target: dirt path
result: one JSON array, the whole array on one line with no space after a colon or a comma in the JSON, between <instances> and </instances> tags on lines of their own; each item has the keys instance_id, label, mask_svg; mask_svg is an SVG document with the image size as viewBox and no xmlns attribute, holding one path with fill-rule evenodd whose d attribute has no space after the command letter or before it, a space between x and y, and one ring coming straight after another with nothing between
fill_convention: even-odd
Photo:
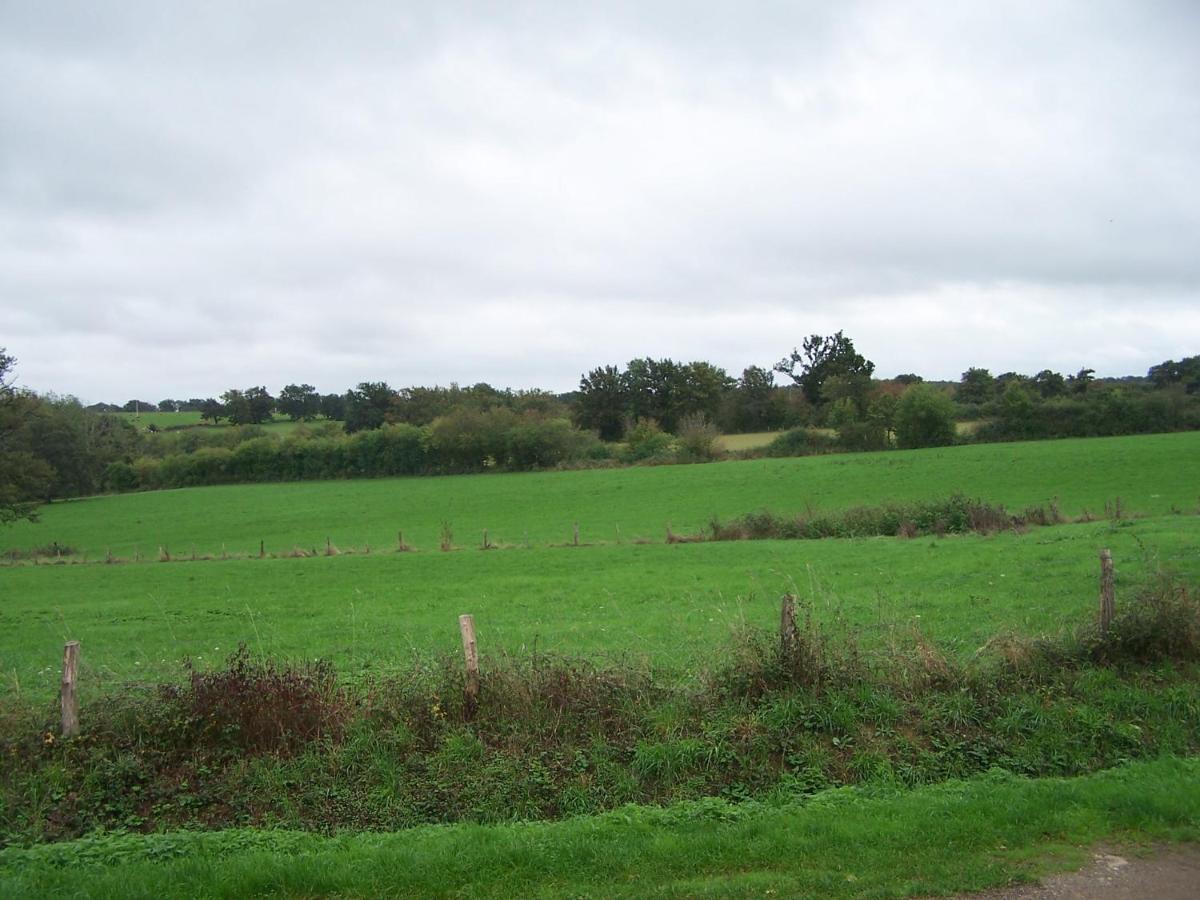
<instances>
[{"instance_id":1,"label":"dirt path","mask_svg":"<svg viewBox=\"0 0 1200 900\"><path fill-rule=\"evenodd\" d=\"M1014 886L961 896L962 900L1142 900L1147 897L1156 900L1197 900L1200 896L1200 844L1161 846L1146 856L1136 856L1120 849L1096 848L1090 862L1080 871L1046 877L1038 884Z\"/></svg>"}]
</instances>

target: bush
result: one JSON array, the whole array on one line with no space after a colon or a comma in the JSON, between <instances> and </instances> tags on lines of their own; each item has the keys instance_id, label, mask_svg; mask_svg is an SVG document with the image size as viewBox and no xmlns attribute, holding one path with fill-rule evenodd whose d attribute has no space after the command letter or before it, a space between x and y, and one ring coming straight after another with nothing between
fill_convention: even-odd
<instances>
[{"instance_id":1,"label":"bush","mask_svg":"<svg viewBox=\"0 0 1200 900\"><path fill-rule=\"evenodd\" d=\"M672 436L664 432L653 419L639 419L633 426L627 429L625 446L620 456L621 460L627 463L657 461L667 461L673 442Z\"/></svg>"},{"instance_id":2,"label":"bush","mask_svg":"<svg viewBox=\"0 0 1200 900\"><path fill-rule=\"evenodd\" d=\"M927 385L917 384L909 388L902 397L897 408L894 421L897 444L903 449L943 446L953 444L956 436L954 403L947 395Z\"/></svg>"},{"instance_id":3,"label":"bush","mask_svg":"<svg viewBox=\"0 0 1200 900\"><path fill-rule=\"evenodd\" d=\"M772 457L783 457L804 456L831 452L836 446L836 439L823 432L803 427L797 427L784 432L775 438L766 448L766 455Z\"/></svg>"},{"instance_id":4,"label":"bush","mask_svg":"<svg viewBox=\"0 0 1200 900\"><path fill-rule=\"evenodd\" d=\"M706 462L719 458L723 453L717 442L719 435L717 428L701 413L687 415L681 419L677 432L677 456L681 462Z\"/></svg>"}]
</instances>

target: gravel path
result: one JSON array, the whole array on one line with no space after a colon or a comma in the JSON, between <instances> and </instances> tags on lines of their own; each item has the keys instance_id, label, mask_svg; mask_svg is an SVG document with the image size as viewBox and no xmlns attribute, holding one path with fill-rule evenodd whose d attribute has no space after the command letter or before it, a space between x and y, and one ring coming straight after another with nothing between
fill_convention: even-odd
<instances>
[{"instance_id":1,"label":"gravel path","mask_svg":"<svg viewBox=\"0 0 1200 900\"><path fill-rule=\"evenodd\" d=\"M1047 877L1037 884L1014 886L961 896L962 900L1142 900L1147 897L1156 900L1200 900L1200 844L1161 846L1145 856L1122 855L1129 851L1098 849L1093 853L1091 862L1079 871Z\"/></svg>"}]
</instances>

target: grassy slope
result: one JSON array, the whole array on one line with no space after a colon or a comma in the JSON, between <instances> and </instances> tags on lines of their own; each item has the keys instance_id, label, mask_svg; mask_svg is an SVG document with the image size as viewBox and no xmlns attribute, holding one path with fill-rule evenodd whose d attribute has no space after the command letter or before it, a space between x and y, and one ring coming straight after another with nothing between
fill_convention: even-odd
<instances>
[{"instance_id":1,"label":"grassy slope","mask_svg":"<svg viewBox=\"0 0 1200 900\"><path fill-rule=\"evenodd\" d=\"M628 808L609 814L554 823L419 828L395 834L364 834L329 838L293 833L252 832L104 837L62 845L0 852L0 893L9 896L144 897L321 896L599 897L906 896L976 889L1027 879L1046 870L1083 863L1078 845L1102 840L1200 839L1200 761L1163 759L1076 779L1027 780L1008 776L982 778L872 797L869 790L840 789L798 805L737 807L711 800L661 810Z\"/></svg>"},{"instance_id":2,"label":"grassy slope","mask_svg":"<svg viewBox=\"0 0 1200 900\"><path fill-rule=\"evenodd\" d=\"M944 449L628 469L217 487L116 496L60 503L44 508L42 524L13 526L0 537L4 547L42 546L57 541L97 557L110 548L116 555L153 554L164 544L179 554L195 545L201 552L256 552L261 539L273 550L320 545L328 535L340 546L392 546L400 529L408 543L425 548L436 547L442 523L450 522L459 543L475 543L485 527L494 541L560 542L569 539L573 521L580 522L584 541L615 540L618 526L626 540L638 534L660 539L668 522L678 531L700 529L712 515L731 517L762 508L785 512L814 508L837 509L889 500L928 499L958 492L1017 508L1058 498L1065 513L1102 512L1105 502L1121 496L1128 509L1147 514L1195 508L1200 480L1200 437L1200 433L970 446Z\"/></svg>"},{"instance_id":3,"label":"grassy slope","mask_svg":"<svg viewBox=\"0 0 1200 900\"><path fill-rule=\"evenodd\" d=\"M1117 560L1119 596L1128 596L1133 584L1162 565L1191 578L1200 577L1200 517L1191 515L1041 528L1021 534L927 538L635 545L358 555L327 558L211 561L127 565L25 566L0 570L0 673L7 689L54 690L62 639L81 638L88 679L174 673L181 657L222 658L239 642L281 657L330 656L344 670L402 664L414 652L453 651L457 644L456 615L475 613L482 651L544 649L595 656L626 654L674 667L700 663L722 648L738 622L770 628L776 620L778 595L790 590L812 600L820 620L842 619L876 640L890 627L914 622L942 646L965 655L1006 627L1023 633L1053 631L1093 614L1098 547L1110 546Z\"/></svg>"}]
</instances>

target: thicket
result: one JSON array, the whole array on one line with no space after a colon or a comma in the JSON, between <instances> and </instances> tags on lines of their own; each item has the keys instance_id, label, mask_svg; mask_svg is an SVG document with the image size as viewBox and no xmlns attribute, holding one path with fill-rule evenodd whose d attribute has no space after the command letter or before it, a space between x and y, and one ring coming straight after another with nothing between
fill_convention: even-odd
<instances>
[{"instance_id":1,"label":"thicket","mask_svg":"<svg viewBox=\"0 0 1200 900\"><path fill-rule=\"evenodd\" d=\"M801 796L839 784L882 782L914 786L998 768L1029 775L1076 775L1132 759L1200 752L1200 597L1182 585L1165 579L1122 604L1109 631L1089 626L1048 640L999 635L968 661L946 656L915 631L899 629L880 645L864 646L847 629L816 627L803 609L788 639L757 632L740 634L694 679L630 664L606 665L544 655L484 658L479 702L471 715L463 704L461 661L453 658L418 661L402 673L346 683L321 663L275 664L238 650L223 669L190 672L178 685L134 685L83 704L83 735L63 740L55 732L56 708L6 695L0 704L0 844L65 839L101 829L153 830L179 827L280 826L327 831L342 828L390 830L419 823L554 818L610 809L628 802L659 803L707 797L738 800L767 795Z\"/></svg>"}]
</instances>

